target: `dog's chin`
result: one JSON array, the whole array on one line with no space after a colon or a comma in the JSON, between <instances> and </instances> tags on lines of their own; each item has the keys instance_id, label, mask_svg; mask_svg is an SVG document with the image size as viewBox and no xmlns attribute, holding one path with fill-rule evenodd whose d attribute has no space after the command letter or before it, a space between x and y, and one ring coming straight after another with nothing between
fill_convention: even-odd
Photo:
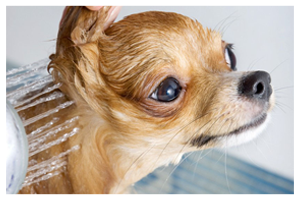
<instances>
[{"instance_id":1,"label":"dog's chin","mask_svg":"<svg viewBox=\"0 0 300 200\"><path fill-rule=\"evenodd\" d=\"M224 133L217 136L203 135L196 137L189 142L192 146L199 148L206 147L218 147L223 148L235 146L248 142L252 140L258 136L266 127L268 123L270 120L270 116L266 113L262 113L248 123L239 127L234 130L229 132L230 133Z\"/></svg>"},{"instance_id":2,"label":"dog's chin","mask_svg":"<svg viewBox=\"0 0 300 200\"><path fill-rule=\"evenodd\" d=\"M216 138L216 142L218 147L223 147L225 148L239 145L245 143L246 143L254 139L263 132L267 125L270 120L270 116L266 113L264 113L259 116L253 120L249 123L238 128L225 135Z\"/></svg>"}]
</instances>

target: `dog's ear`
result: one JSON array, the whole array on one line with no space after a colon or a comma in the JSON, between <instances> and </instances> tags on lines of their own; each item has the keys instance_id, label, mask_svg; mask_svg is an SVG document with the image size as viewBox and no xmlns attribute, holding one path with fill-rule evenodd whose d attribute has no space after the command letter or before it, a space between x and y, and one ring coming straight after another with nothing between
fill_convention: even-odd
<instances>
[{"instance_id":1,"label":"dog's ear","mask_svg":"<svg viewBox=\"0 0 300 200\"><path fill-rule=\"evenodd\" d=\"M84 7L67 7L60 25L57 40L56 53L50 56L51 61L48 67L54 77L55 81L63 83L65 90L64 92L72 96L77 93L85 99L85 101L94 101L89 103L95 105L97 104L95 95L101 91L96 92L99 89L104 88L100 86L104 83L100 70L102 64L99 46L99 41L103 41L108 39L104 32L104 27L106 20L107 22L110 7L103 7L98 11L91 11Z\"/></svg>"},{"instance_id":2,"label":"dog's ear","mask_svg":"<svg viewBox=\"0 0 300 200\"><path fill-rule=\"evenodd\" d=\"M58 42L58 46L62 47L64 45L61 40L67 39L71 39L74 44L77 45L88 43L96 41L99 36L100 38L104 31L104 27L105 23L108 19L109 11L111 7L107 6L102 7L99 11L91 11L85 7L80 6L78 7L66 7L65 13L60 25L58 36L59 41Z\"/></svg>"}]
</instances>

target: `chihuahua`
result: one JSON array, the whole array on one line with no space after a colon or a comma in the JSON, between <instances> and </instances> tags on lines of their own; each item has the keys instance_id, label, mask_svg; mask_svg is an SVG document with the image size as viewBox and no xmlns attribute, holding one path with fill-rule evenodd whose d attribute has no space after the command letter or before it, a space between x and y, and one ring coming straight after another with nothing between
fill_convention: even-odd
<instances>
[{"instance_id":1,"label":"chihuahua","mask_svg":"<svg viewBox=\"0 0 300 200\"><path fill-rule=\"evenodd\" d=\"M59 90L66 95L60 102L49 102L41 107L21 112L20 115L31 115L63 102L71 100L75 103L66 109L59 119L62 120L79 115L76 125L80 131L63 143L54 146L46 153L42 152L35 156L36 160L55 155L75 145L79 145L80 149L69 154L66 159L67 163L63 173L23 188L19 193L127 193L130 186L157 168L172 163L177 164L184 153L216 147L226 147L240 144L251 140L261 133L269 119L269 113L274 104L274 95L272 91L270 74L263 71L238 72L232 44L225 42L219 32L203 27L200 23L180 14L154 11L130 15L112 25L104 31L104 24L107 19L109 7L104 7L99 11L92 12L83 7L68 7L58 33L56 53L50 56L51 61L48 68L53 77L54 83L61 83ZM38 122L32 127L25 127L33 130L43 122Z\"/></svg>"}]
</instances>

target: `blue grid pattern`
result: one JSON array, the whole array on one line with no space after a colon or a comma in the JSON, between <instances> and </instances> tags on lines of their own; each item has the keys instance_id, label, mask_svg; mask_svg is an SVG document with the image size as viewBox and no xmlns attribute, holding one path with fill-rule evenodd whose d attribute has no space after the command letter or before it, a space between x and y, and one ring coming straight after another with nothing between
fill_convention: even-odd
<instances>
[{"instance_id":1,"label":"blue grid pattern","mask_svg":"<svg viewBox=\"0 0 300 200\"><path fill-rule=\"evenodd\" d=\"M285 178L248 163L238 159L229 155L226 155L226 160L224 153L218 150L206 150L202 152L196 152L189 156L184 156L181 164L177 166L171 165L167 167L162 167L156 170L144 178L134 185L134 189L136 193L151 194L165 193L168 194L226 194L230 193L237 194L294 194L294 181Z\"/></svg>"}]
</instances>

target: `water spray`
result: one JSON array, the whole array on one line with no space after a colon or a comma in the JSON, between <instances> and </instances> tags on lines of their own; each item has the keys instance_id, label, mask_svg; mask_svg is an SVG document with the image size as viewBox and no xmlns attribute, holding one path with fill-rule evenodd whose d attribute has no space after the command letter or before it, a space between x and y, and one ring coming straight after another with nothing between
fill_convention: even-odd
<instances>
[{"instance_id":1,"label":"water spray","mask_svg":"<svg viewBox=\"0 0 300 200\"><path fill-rule=\"evenodd\" d=\"M9 194L17 193L24 187L49 179L62 173L66 170L67 161L66 156L70 153L79 149L78 145L73 146L66 150L56 155L39 160L35 160L35 156L41 152L47 153L48 149L63 142L78 133L79 129L76 124L79 118L78 116L73 117L64 121L60 120L60 115L61 111L73 105L75 101L66 101L59 103L56 107L27 118L18 114L24 112L44 103L52 101L56 101L66 96L59 89L62 83L53 83L52 76L48 74L47 67L50 61L48 58L19 68L12 69L6 73L6 139L7 146L6 157L6 193ZM49 119L42 125L29 132L24 130L30 125L34 125L38 121L46 118L55 113L56 117Z\"/></svg>"}]
</instances>

